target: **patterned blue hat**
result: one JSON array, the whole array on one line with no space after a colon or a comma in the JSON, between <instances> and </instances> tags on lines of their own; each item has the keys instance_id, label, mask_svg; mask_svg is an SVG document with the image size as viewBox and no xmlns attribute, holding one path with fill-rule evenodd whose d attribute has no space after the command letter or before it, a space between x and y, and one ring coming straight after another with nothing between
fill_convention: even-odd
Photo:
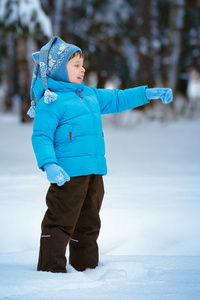
<instances>
[{"instance_id":1,"label":"patterned blue hat","mask_svg":"<svg viewBox=\"0 0 200 300\"><path fill-rule=\"evenodd\" d=\"M35 62L32 79L30 91L31 102L31 106L27 113L31 118L36 116L35 115L36 102L34 97L33 88L40 72L45 91L44 96L44 102L48 104L57 99L57 93L52 92L48 89L47 80L47 76L48 76L56 80L64 81L69 83L68 72L67 74L66 64L70 58L74 53L78 51L83 52L80 48L74 45L66 43L61 39L55 35L45 46L42 47L40 51L32 54L32 56Z\"/></svg>"}]
</instances>

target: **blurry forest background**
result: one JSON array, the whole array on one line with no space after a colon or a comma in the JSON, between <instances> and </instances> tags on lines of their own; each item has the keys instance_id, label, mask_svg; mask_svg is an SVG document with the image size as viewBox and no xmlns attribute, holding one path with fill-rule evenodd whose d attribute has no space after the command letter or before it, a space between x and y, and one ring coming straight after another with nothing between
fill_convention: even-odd
<instances>
[{"instance_id":1,"label":"blurry forest background","mask_svg":"<svg viewBox=\"0 0 200 300\"><path fill-rule=\"evenodd\" d=\"M163 119L167 116L193 118L200 115L200 34L200 0L54 0L0 0L0 113L16 110L20 114L22 122L28 122L29 118L26 113L30 105L29 91L33 68L31 53L39 50L52 36L57 35L67 42L75 44L82 48L85 56L86 75L83 83L103 88L119 88L123 89L140 85L167 87L173 88L174 100L172 104L166 106L157 101L151 101L150 105L139 108L153 118L159 117ZM160 114L155 113L161 109L161 104L165 111Z\"/></svg>"}]
</instances>

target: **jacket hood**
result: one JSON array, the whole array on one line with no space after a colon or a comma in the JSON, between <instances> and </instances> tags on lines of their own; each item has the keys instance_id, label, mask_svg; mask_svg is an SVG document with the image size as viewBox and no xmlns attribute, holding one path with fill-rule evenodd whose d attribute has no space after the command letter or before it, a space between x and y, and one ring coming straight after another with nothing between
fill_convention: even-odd
<instances>
[{"instance_id":1,"label":"jacket hood","mask_svg":"<svg viewBox=\"0 0 200 300\"><path fill-rule=\"evenodd\" d=\"M47 83L50 91L56 93L63 93L68 91L79 92L77 91L82 91L84 87L84 83L79 84L77 83L72 83L61 81L57 81L47 76ZM45 90L41 76L36 80L36 81L35 85L33 89L34 94L38 102L44 95L45 91Z\"/></svg>"}]
</instances>

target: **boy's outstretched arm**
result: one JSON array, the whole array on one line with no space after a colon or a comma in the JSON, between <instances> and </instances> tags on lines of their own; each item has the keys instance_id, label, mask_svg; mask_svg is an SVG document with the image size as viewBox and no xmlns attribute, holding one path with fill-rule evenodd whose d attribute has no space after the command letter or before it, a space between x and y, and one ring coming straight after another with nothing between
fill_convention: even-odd
<instances>
[{"instance_id":1,"label":"boy's outstretched arm","mask_svg":"<svg viewBox=\"0 0 200 300\"><path fill-rule=\"evenodd\" d=\"M149 89L148 86L138 86L140 87L131 88L123 90L113 89L115 90L101 89L95 89L95 90L100 107L101 111L101 114L118 113L124 111L144 105L149 103L151 99L156 99L161 98L164 103L168 103L172 101L172 93L171 89L155 88Z\"/></svg>"}]
</instances>

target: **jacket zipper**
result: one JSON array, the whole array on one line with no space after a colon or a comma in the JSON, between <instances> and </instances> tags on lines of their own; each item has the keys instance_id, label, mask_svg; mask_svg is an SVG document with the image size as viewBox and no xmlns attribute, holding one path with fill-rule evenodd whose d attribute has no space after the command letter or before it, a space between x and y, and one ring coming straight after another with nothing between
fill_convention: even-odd
<instances>
[{"instance_id":1,"label":"jacket zipper","mask_svg":"<svg viewBox=\"0 0 200 300\"><path fill-rule=\"evenodd\" d=\"M80 89L78 92L81 99L82 98L83 98L81 94L81 93Z\"/></svg>"},{"instance_id":2,"label":"jacket zipper","mask_svg":"<svg viewBox=\"0 0 200 300\"><path fill-rule=\"evenodd\" d=\"M71 142L72 139L72 132L69 132L69 138Z\"/></svg>"}]
</instances>

